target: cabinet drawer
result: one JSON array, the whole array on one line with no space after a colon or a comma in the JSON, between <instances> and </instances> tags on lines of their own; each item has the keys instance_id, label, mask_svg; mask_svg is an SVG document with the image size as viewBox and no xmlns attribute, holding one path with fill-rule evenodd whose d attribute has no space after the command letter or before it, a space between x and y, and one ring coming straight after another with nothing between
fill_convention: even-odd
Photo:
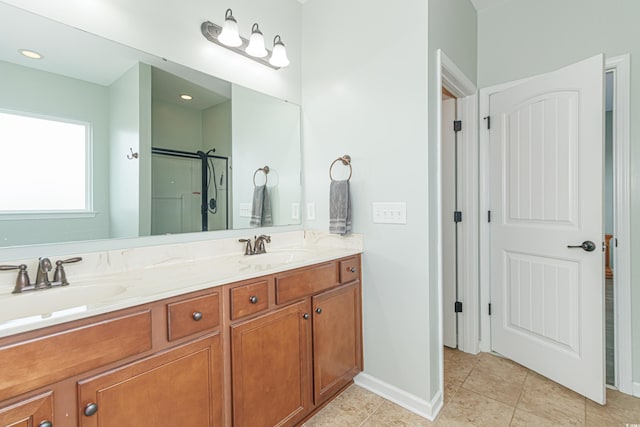
<instances>
[{"instance_id":1,"label":"cabinet drawer","mask_svg":"<svg viewBox=\"0 0 640 427\"><path fill-rule=\"evenodd\" d=\"M266 280L257 282L230 289L230 299L231 319L235 320L248 315L257 313L265 310L269 307L268 294L268 283Z\"/></svg>"},{"instance_id":2,"label":"cabinet drawer","mask_svg":"<svg viewBox=\"0 0 640 427\"><path fill-rule=\"evenodd\" d=\"M312 268L301 270L276 276L276 299L278 304L290 302L338 285L336 267L336 262L334 262L319 265Z\"/></svg>"},{"instance_id":3,"label":"cabinet drawer","mask_svg":"<svg viewBox=\"0 0 640 427\"><path fill-rule=\"evenodd\" d=\"M218 326L220 322L220 302L219 293L217 292L208 295L192 298L173 303L167 304L168 336L168 340L171 341L182 338L189 335L205 331Z\"/></svg>"},{"instance_id":4,"label":"cabinet drawer","mask_svg":"<svg viewBox=\"0 0 640 427\"><path fill-rule=\"evenodd\" d=\"M118 317L44 336L0 348L0 401L61 380L151 349L152 345L151 332L151 314L148 309L131 314Z\"/></svg>"},{"instance_id":5,"label":"cabinet drawer","mask_svg":"<svg viewBox=\"0 0 640 427\"><path fill-rule=\"evenodd\" d=\"M44 425L47 421L53 423L53 393L49 391L45 393L19 402L8 407L0 408L0 425L11 427L26 427Z\"/></svg>"},{"instance_id":6,"label":"cabinet drawer","mask_svg":"<svg viewBox=\"0 0 640 427\"><path fill-rule=\"evenodd\" d=\"M356 280L358 280L360 272L360 265L358 257L352 257L339 262L339 277L340 283L347 283Z\"/></svg>"}]
</instances>

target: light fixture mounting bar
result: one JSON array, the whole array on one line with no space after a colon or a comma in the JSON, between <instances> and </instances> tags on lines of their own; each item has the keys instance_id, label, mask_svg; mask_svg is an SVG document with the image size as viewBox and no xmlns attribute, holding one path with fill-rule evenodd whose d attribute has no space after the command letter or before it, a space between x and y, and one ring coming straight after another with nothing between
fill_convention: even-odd
<instances>
[{"instance_id":1,"label":"light fixture mounting bar","mask_svg":"<svg viewBox=\"0 0 640 427\"><path fill-rule=\"evenodd\" d=\"M235 47L226 46L219 41L218 37L223 28L209 21L204 21L201 26L201 31L203 35L207 40L234 52L268 67L277 70L281 68L272 65L267 61L272 52L267 48L268 55L264 58L260 58L254 57L246 53L245 50L248 45L249 41L240 35L242 41L242 45Z\"/></svg>"}]
</instances>

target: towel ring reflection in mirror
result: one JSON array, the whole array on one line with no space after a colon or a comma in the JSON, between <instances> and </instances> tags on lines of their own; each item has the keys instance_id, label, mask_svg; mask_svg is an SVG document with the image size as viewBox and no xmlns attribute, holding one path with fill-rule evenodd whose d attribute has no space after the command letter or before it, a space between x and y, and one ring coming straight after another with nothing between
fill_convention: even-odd
<instances>
[{"instance_id":1,"label":"towel ring reflection in mirror","mask_svg":"<svg viewBox=\"0 0 640 427\"><path fill-rule=\"evenodd\" d=\"M270 170L269 166L264 166L263 168L259 168L254 172L253 179L253 184L255 188L256 186L256 177L257 173L261 171L263 172L265 177L265 181L263 185L267 185L268 177L269 172Z\"/></svg>"},{"instance_id":2,"label":"towel ring reflection in mirror","mask_svg":"<svg viewBox=\"0 0 640 427\"><path fill-rule=\"evenodd\" d=\"M341 161L343 165L348 166L349 168L349 175L347 179L347 181L349 181L352 175L352 171L351 158L349 155L343 155L332 162L329 169L329 174L331 181L335 181L335 180L332 175L332 171L333 167L337 162Z\"/></svg>"}]
</instances>

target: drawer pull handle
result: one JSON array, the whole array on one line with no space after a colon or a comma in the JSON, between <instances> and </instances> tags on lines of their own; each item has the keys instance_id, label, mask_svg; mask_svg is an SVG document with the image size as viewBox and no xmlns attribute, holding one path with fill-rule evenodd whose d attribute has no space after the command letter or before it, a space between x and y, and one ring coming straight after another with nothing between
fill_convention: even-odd
<instances>
[{"instance_id":1,"label":"drawer pull handle","mask_svg":"<svg viewBox=\"0 0 640 427\"><path fill-rule=\"evenodd\" d=\"M192 315L193 319L196 321L200 321L203 317L203 313L199 311L195 311Z\"/></svg>"},{"instance_id":2,"label":"drawer pull handle","mask_svg":"<svg viewBox=\"0 0 640 427\"><path fill-rule=\"evenodd\" d=\"M309 315L308 313L304 313L302 317L303 317L303 319L307 320L309 319Z\"/></svg>"},{"instance_id":3,"label":"drawer pull handle","mask_svg":"<svg viewBox=\"0 0 640 427\"><path fill-rule=\"evenodd\" d=\"M257 304L258 300L258 297L256 296L251 296L249 299L250 303L253 304Z\"/></svg>"},{"instance_id":4,"label":"drawer pull handle","mask_svg":"<svg viewBox=\"0 0 640 427\"><path fill-rule=\"evenodd\" d=\"M84 408L84 412L83 410L85 416L91 416L98 412L98 405L95 403L90 403Z\"/></svg>"},{"instance_id":5,"label":"drawer pull handle","mask_svg":"<svg viewBox=\"0 0 640 427\"><path fill-rule=\"evenodd\" d=\"M349 267L348 270L349 272L354 273L356 272L356 268L354 267Z\"/></svg>"},{"instance_id":6,"label":"drawer pull handle","mask_svg":"<svg viewBox=\"0 0 640 427\"><path fill-rule=\"evenodd\" d=\"M53 427L53 426L52 422L48 420L44 420L37 426L40 427Z\"/></svg>"},{"instance_id":7,"label":"drawer pull handle","mask_svg":"<svg viewBox=\"0 0 640 427\"><path fill-rule=\"evenodd\" d=\"M321 314L322 313L322 309L319 307L318 308L317 307L315 311L317 314Z\"/></svg>"}]
</instances>

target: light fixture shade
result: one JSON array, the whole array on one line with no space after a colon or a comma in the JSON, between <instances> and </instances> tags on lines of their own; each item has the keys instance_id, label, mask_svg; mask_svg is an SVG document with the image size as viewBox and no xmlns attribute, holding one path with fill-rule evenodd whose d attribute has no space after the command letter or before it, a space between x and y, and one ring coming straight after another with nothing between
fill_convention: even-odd
<instances>
[{"instance_id":1,"label":"light fixture shade","mask_svg":"<svg viewBox=\"0 0 640 427\"><path fill-rule=\"evenodd\" d=\"M242 41L239 35L238 25L235 19L232 14L232 9L227 9L225 16L225 21L223 25L222 30L218 36L218 40L223 44L227 46L233 47L237 47L242 45Z\"/></svg>"},{"instance_id":2,"label":"light fixture shade","mask_svg":"<svg viewBox=\"0 0 640 427\"><path fill-rule=\"evenodd\" d=\"M255 23L252 28L252 32L250 38L249 43L246 49L246 53L254 57L262 58L267 56L268 52L265 48L264 41L264 37L261 31L260 31L257 23Z\"/></svg>"},{"instance_id":3,"label":"light fixture shade","mask_svg":"<svg viewBox=\"0 0 640 427\"><path fill-rule=\"evenodd\" d=\"M280 67L280 68L288 66L290 63L289 59L288 59L285 46L278 34L274 39L274 45L272 54L270 60L269 58L269 63L275 67Z\"/></svg>"}]
</instances>

